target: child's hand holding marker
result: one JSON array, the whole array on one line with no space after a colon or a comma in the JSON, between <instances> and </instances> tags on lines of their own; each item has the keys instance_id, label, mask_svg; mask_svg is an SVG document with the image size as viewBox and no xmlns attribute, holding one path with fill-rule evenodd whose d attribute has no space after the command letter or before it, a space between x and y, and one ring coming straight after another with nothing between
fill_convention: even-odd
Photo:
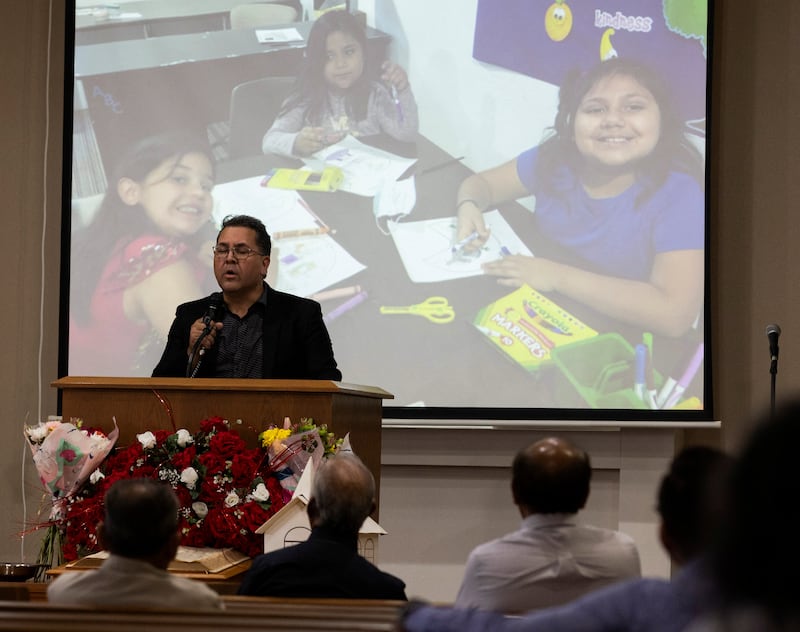
<instances>
[{"instance_id":1,"label":"child's hand holding marker","mask_svg":"<svg viewBox=\"0 0 800 632\"><path fill-rule=\"evenodd\" d=\"M385 60L381 67L382 72L381 76L381 80L389 84L392 90L393 98L397 100L397 92L405 90L408 86L408 79L406 71L400 66L389 60Z\"/></svg>"}]
</instances>

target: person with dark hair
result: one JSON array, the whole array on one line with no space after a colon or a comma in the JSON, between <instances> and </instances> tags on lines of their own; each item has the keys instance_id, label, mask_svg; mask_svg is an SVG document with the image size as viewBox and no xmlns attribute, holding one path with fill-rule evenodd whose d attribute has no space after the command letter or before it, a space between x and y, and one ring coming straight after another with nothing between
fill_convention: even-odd
<instances>
[{"instance_id":1,"label":"person with dark hair","mask_svg":"<svg viewBox=\"0 0 800 632\"><path fill-rule=\"evenodd\" d=\"M715 541L711 557L712 571L721 594L720 609L692 628L690 632L793 632L800 629L800 604L798 597L796 572L800 564L800 546L797 535L797 527L800 522L800 484L795 461L800 438L800 398L795 396L763 415L746 441L734 467L727 491L725 527Z\"/></svg>"},{"instance_id":2,"label":"person with dark hair","mask_svg":"<svg viewBox=\"0 0 800 632\"><path fill-rule=\"evenodd\" d=\"M57 577L47 588L48 601L58 604L191 609L222 609L222 601L217 593L201 583L170 574L166 569L175 556L180 542L178 514L179 502L170 486L150 479L123 479L113 484L104 497L104 522L99 525L97 530L101 545L110 553L97 571L67 572Z\"/></svg>"},{"instance_id":3,"label":"person with dark hair","mask_svg":"<svg viewBox=\"0 0 800 632\"><path fill-rule=\"evenodd\" d=\"M570 264L538 256L510 255L484 265L484 273L497 277L500 284L516 287L526 284L539 291L557 291L611 317L669 336L683 336L693 325L700 312L704 295L705 210L701 154L688 139L686 128L674 112L667 87L656 74L638 62L622 57L602 62L587 73L570 77L559 90L559 104L552 135L538 146L497 167L469 176L459 187L457 199L457 241L476 235L465 249L474 251L489 237L482 212L510 200L535 195L535 227L542 236L568 253Z\"/></svg>"},{"instance_id":4,"label":"person with dark hair","mask_svg":"<svg viewBox=\"0 0 800 632\"><path fill-rule=\"evenodd\" d=\"M403 618L400 629L406 632L475 632L482 630L501 632L681 632L700 614L713 607L717 600L717 589L708 569L707 552L719 532L724 514L720 496L733 460L718 449L697 446L684 449L675 457L659 488L657 505L661 520L661 541L671 558L681 569L671 581L646 578L628 580L588 594L568 604L531 613L521 618L508 618L498 613L469 610L442 609L413 604Z\"/></svg>"},{"instance_id":5,"label":"person with dark hair","mask_svg":"<svg viewBox=\"0 0 800 632\"><path fill-rule=\"evenodd\" d=\"M213 243L214 232L210 222L213 204L211 192L215 181L214 163L207 140L184 132L170 132L144 139L128 150L119 160L109 180L108 189L89 224L75 233L75 244L71 254L70 358L68 371L73 375L143 376L148 373L163 347L176 305L213 288L209 266L201 263L202 245Z\"/></svg>"},{"instance_id":6,"label":"person with dark hair","mask_svg":"<svg viewBox=\"0 0 800 632\"><path fill-rule=\"evenodd\" d=\"M578 524L574 515L585 505L590 490L591 468L588 454L560 438L546 438L534 443L518 453L512 462L512 497L522 516L522 524L517 531L479 546L472 551L467 561L464 578L455 602L456 608L474 608L510 613L519 613L553 604L566 602L582 594L617 581L640 575L640 562L634 542L629 536L615 531Z\"/></svg>"},{"instance_id":7,"label":"person with dark hair","mask_svg":"<svg viewBox=\"0 0 800 632\"><path fill-rule=\"evenodd\" d=\"M372 474L355 455L341 453L326 460L315 474L307 511L312 530L307 541L256 557L241 583L238 593L244 595L288 597L381 599L406 600L404 581L381 571L359 554L357 542L359 530L365 520L375 508L375 484Z\"/></svg>"},{"instance_id":8,"label":"person with dark hair","mask_svg":"<svg viewBox=\"0 0 800 632\"><path fill-rule=\"evenodd\" d=\"M372 70L364 27L351 12L335 9L324 14L315 21L308 38L304 66L293 92L282 106L282 110L264 137L262 147L264 153L275 153L288 156L308 156L349 135L366 136L385 134L404 143L416 140L418 125L417 107L405 70L389 60L384 61L377 72Z\"/></svg>"},{"instance_id":9,"label":"person with dark hair","mask_svg":"<svg viewBox=\"0 0 800 632\"><path fill-rule=\"evenodd\" d=\"M270 262L271 239L263 223L256 218L244 214L224 218L213 251L214 273L222 292L178 306L162 357L153 371L153 377L183 377L189 375L201 377L341 380L341 373L337 367L329 334L323 320L320 305L314 301L274 290L265 281Z\"/></svg>"}]
</instances>

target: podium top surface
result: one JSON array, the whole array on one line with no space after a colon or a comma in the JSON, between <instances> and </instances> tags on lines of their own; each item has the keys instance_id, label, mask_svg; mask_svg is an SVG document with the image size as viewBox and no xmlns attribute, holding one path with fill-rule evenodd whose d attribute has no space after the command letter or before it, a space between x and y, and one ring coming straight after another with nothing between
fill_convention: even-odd
<instances>
[{"instance_id":1,"label":"podium top surface","mask_svg":"<svg viewBox=\"0 0 800 632\"><path fill-rule=\"evenodd\" d=\"M66 376L52 382L51 386L61 389L105 389L140 390L145 389L195 391L289 392L345 394L378 399L394 399L393 395L378 387L336 382L327 380L287 380L253 379L199 378L161 378L127 377Z\"/></svg>"}]
</instances>

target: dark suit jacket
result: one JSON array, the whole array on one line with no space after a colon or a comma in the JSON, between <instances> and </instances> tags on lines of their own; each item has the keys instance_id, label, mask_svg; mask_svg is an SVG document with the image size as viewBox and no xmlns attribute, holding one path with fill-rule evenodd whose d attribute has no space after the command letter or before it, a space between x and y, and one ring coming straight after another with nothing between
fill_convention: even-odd
<instances>
[{"instance_id":1,"label":"dark suit jacket","mask_svg":"<svg viewBox=\"0 0 800 632\"><path fill-rule=\"evenodd\" d=\"M267 305L263 323L263 379L316 379L341 380L342 375L334 358L331 341L318 302L276 291L265 284ZM179 305L168 336L167 344L160 361L153 371L153 377L185 377L188 358L189 332L192 324L207 313L211 301L210 297ZM215 345L204 357L196 377L215 377L217 349Z\"/></svg>"},{"instance_id":2,"label":"dark suit jacket","mask_svg":"<svg viewBox=\"0 0 800 632\"><path fill-rule=\"evenodd\" d=\"M383 572L357 553L356 537L347 538L323 528L314 528L306 542L257 556L246 573L237 594L267 596L406 600L404 582L398 578Z\"/></svg>"}]
</instances>

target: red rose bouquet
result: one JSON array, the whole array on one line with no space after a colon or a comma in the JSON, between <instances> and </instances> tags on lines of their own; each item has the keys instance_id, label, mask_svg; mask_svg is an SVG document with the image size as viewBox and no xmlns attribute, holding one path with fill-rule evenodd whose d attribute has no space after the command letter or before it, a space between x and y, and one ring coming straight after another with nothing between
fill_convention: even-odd
<instances>
[{"instance_id":1,"label":"red rose bouquet","mask_svg":"<svg viewBox=\"0 0 800 632\"><path fill-rule=\"evenodd\" d=\"M56 522L62 533L63 558L67 561L98 551L96 526L103 518L103 496L113 483L123 478L153 478L170 484L180 500L180 527L183 546L222 548L235 548L250 557L262 552L263 540L255 531L291 498L291 490L280 481L298 476L309 459L319 459L334 452L339 444L324 426L318 426L306 418L294 426L286 419L283 428L271 427L259 435L259 448L248 448L238 431L227 421L217 417L201 421L199 432L155 430L137 435L137 441L110 454L80 490L68 499ZM287 451L285 446L272 444L277 440L299 445L300 449L293 451L294 460L290 464L274 457Z\"/></svg>"}]
</instances>

